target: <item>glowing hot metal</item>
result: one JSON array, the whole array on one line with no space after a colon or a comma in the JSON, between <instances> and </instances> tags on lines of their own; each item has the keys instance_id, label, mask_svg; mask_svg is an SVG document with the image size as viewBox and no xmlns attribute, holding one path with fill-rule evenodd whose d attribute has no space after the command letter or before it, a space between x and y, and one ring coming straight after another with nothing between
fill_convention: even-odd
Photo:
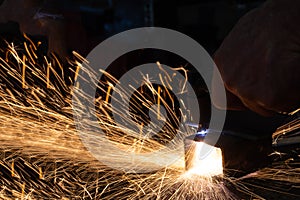
<instances>
[{"instance_id":1,"label":"glowing hot metal","mask_svg":"<svg viewBox=\"0 0 300 200\"><path fill-rule=\"evenodd\" d=\"M212 147L204 142L204 138L206 134L206 133L205 129L201 131L197 132L197 134L187 137L184 142L185 148L185 165L187 173L190 173L205 177L218 176L223 175L223 171L222 152L220 148L215 147L207 152L206 150L211 148Z\"/></svg>"}]
</instances>

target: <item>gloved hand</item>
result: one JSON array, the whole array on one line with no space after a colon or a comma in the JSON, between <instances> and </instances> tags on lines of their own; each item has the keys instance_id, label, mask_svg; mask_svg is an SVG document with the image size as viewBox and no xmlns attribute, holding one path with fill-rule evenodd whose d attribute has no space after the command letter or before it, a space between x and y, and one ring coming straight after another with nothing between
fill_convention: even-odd
<instances>
[{"instance_id":1,"label":"gloved hand","mask_svg":"<svg viewBox=\"0 0 300 200\"><path fill-rule=\"evenodd\" d=\"M262 115L269 116L279 112L286 112L288 113L300 108L300 0L269 0L260 7L250 12L240 19L240 20L230 33L225 39L221 46L216 52L214 56L214 60L224 81L227 92L227 109L249 109ZM219 102L213 100L217 107ZM214 89L213 93L219 92Z\"/></svg>"}]
</instances>

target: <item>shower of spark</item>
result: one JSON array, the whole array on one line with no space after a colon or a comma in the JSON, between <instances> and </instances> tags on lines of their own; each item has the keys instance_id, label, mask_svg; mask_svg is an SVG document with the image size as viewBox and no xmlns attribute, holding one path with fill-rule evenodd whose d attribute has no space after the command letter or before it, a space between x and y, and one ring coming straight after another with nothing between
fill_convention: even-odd
<instances>
[{"instance_id":1,"label":"shower of spark","mask_svg":"<svg viewBox=\"0 0 300 200\"><path fill-rule=\"evenodd\" d=\"M0 137L1 146L0 157L1 176L0 181L0 199L75 199L196 199L236 199L237 197L226 187L225 180L244 192L249 193L254 197L260 198L250 191L243 183L244 179L236 180L224 176L221 181L208 176L195 175L185 171L184 167L183 138L172 141L170 152L165 158L158 158L141 167L150 169L163 160L171 158L176 154L180 154L182 158L170 166L165 166L160 170L150 173L127 173L110 168L97 160L88 152L77 133L72 115L73 107L71 102L72 88L81 85L71 86L81 70L88 74L93 79L96 73L79 64L85 60L74 51L75 60L69 60L71 74L69 78L55 55L48 57L38 54L38 45L36 45L25 35L26 41L23 45L17 46L10 44L5 52L5 60L0 56L0 128L1 132ZM159 90L145 79L145 87L136 93L133 102L138 101L143 103L132 105L132 109L138 110L142 117L135 113L130 117L140 122L139 131L135 132L116 125L112 120L110 104L111 91L118 92L122 95L128 95L127 91L114 91L114 83L118 81L106 73L107 80L97 82L99 93L104 93L96 98L95 105L97 111L98 121L83 122L102 128L110 139L118 148L137 153L153 151L162 148L169 139L174 137L173 124L169 121L165 122L164 134L157 138L146 137L152 134L143 129L144 124L150 123L143 118L144 112L142 105L150 109L159 120L164 119L163 108L174 118L173 123L178 123L177 115L173 111L174 105L172 93L163 85ZM262 170L250 176L259 179L292 180L298 184L300 171L289 168L285 170L274 167ZM146 90L152 93L163 107L152 109L153 104L142 95ZM107 156L107 160L112 160L120 163L125 162L127 158ZM186 133L182 133L182 138L195 132L186 127ZM161 78L167 85L168 80L162 72ZM123 117L123 110L118 110L117 114ZM95 133L90 133L88 129L86 135L90 137ZM297 175L285 179L287 174ZM103 155L106 155L108 150L103 149ZM164 100L169 96L171 103ZM276 175L272 176L273 171Z\"/></svg>"}]
</instances>

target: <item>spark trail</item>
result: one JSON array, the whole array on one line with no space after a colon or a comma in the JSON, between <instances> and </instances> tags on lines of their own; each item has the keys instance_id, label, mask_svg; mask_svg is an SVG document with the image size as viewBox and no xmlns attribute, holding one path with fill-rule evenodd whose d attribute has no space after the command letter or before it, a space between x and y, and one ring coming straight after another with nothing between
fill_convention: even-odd
<instances>
[{"instance_id":1,"label":"spark trail","mask_svg":"<svg viewBox=\"0 0 300 200\"><path fill-rule=\"evenodd\" d=\"M244 180L248 178L300 182L298 169L286 168L287 164L265 169L241 179L234 179L225 177L221 180L215 179L209 176L204 177L185 172L184 167L183 142L184 136L191 134L194 130L186 130L181 139L175 140L169 155L165 159L179 153L182 158L172 165L163 167L158 171L141 174L137 173L125 173L108 167L94 158L82 143L74 124L72 100L72 85L74 78L67 77L62 66L53 54L51 58L38 54L38 47L26 36L27 42L24 48L19 48L10 43L5 53L5 57L0 59L0 74L1 78L0 91L0 123L1 161L0 198L7 199L43 199L47 198L62 199L216 199L239 199L236 195L227 188L225 182L230 183L236 190L240 190L257 198L261 198L248 188ZM98 83L98 90L105 95L96 99L98 121L85 122L102 128L108 135L112 143L122 149L137 153L154 151L164 146L165 137L150 138L142 131L137 133L122 127L118 127L112 120L110 106L108 102L111 97L106 95L113 89L113 85L109 84L117 81L107 73L108 80ZM151 91L152 96L159 96L159 101L172 118L176 118L176 114L172 112L172 103L164 101L163 95L172 97L171 93L165 88L160 88L158 93L155 86L147 83L145 78L145 87L136 93L133 101L142 101L145 107L151 108L152 103L143 98L142 93L146 90ZM75 59L69 61L70 65L71 77L79 76L77 70L84 70L91 78L95 77L95 73L88 68L84 68L79 64L84 60L74 51ZM167 120L165 132L169 137L173 137L172 125ZM142 167L150 169L162 160L159 158ZM126 158L118 157L109 157L107 159L122 163ZM163 118L161 109L152 109L156 117ZM143 109L137 105L132 106L144 115ZM149 121L142 117L141 127ZM132 118L141 120L138 115L133 113ZM126 91L118 91L124 95L128 95Z\"/></svg>"}]
</instances>

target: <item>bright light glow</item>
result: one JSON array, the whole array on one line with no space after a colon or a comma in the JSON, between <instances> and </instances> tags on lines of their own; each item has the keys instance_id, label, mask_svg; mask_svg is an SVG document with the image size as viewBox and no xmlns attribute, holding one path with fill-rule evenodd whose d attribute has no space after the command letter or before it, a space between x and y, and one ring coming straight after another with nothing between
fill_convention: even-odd
<instances>
[{"instance_id":1,"label":"bright light glow","mask_svg":"<svg viewBox=\"0 0 300 200\"><path fill-rule=\"evenodd\" d=\"M203 136L207 134L207 131L206 130L202 130L196 133L199 134Z\"/></svg>"},{"instance_id":2,"label":"bright light glow","mask_svg":"<svg viewBox=\"0 0 300 200\"><path fill-rule=\"evenodd\" d=\"M203 158L202 152L206 149L208 149L208 145L203 142L193 142L193 144L189 152L190 152L188 163L189 161L189 167L187 173L190 174L194 174L196 175L208 177L213 176L219 176L223 174L222 156L222 152L220 148L214 147L212 151L208 155Z\"/></svg>"}]
</instances>

